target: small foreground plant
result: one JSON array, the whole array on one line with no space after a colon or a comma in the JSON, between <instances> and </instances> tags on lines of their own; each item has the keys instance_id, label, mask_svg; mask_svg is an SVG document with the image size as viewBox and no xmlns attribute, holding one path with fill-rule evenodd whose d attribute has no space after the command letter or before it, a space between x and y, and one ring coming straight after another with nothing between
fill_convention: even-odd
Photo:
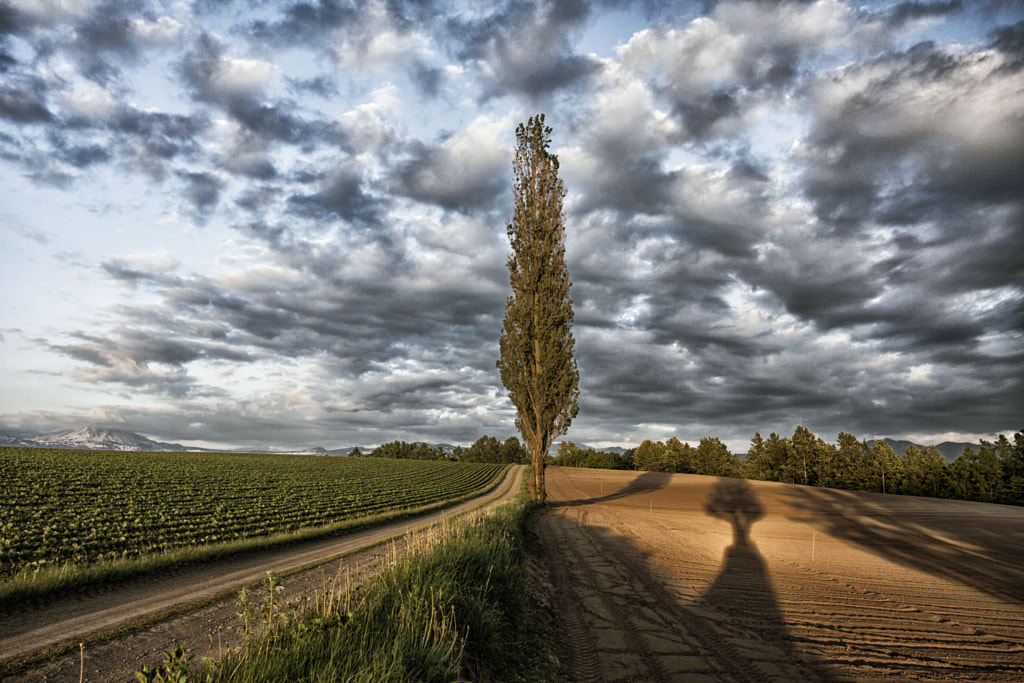
<instances>
[{"instance_id":1,"label":"small foreground plant","mask_svg":"<svg viewBox=\"0 0 1024 683\"><path fill-rule=\"evenodd\" d=\"M164 652L164 662L152 668L144 666L142 670L136 673L136 678L142 683L188 683L193 680L190 670L193 655L187 655L181 645L177 645L173 650Z\"/></svg>"}]
</instances>

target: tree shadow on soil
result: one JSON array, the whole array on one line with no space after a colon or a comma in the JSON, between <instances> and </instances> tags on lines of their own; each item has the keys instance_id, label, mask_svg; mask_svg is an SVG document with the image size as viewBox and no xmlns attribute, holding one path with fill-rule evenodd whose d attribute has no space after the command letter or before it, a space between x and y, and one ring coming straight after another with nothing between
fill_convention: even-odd
<instances>
[{"instance_id":1,"label":"tree shadow on soil","mask_svg":"<svg viewBox=\"0 0 1024 683\"><path fill-rule=\"evenodd\" d=\"M705 504L705 511L711 516L726 521L732 526L733 542L726 550L721 569L714 582L700 600L701 604L723 614L729 624L777 651L778 660L810 667L819 678L827 678L819 664L796 650L779 605L766 563L751 538L750 531L754 523L764 516L764 509L748 483L742 479L722 478L716 483Z\"/></svg>"},{"instance_id":2,"label":"tree shadow on soil","mask_svg":"<svg viewBox=\"0 0 1024 683\"><path fill-rule=\"evenodd\" d=\"M619 490L597 498L579 499L564 501L548 501L549 507L572 507L607 502L639 494L650 493L663 488L671 482L673 474L662 472L644 472L635 478L625 487Z\"/></svg>"},{"instance_id":3,"label":"tree shadow on soil","mask_svg":"<svg viewBox=\"0 0 1024 683\"><path fill-rule=\"evenodd\" d=\"M814 524L836 538L850 542L884 559L971 587L1001 600L1024 603L1024 512L1008 506L863 493L805 487L788 494L789 502L800 514L798 520Z\"/></svg>"},{"instance_id":4,"label":"tree shadow on soil","mask_svg":"<svg viewBox=\"0 0 1024 683\"><path fill-rule=\"evenodd\" d=\"M552 528L560 523L568 527L579 524L593 541L595 557L618 568L600 581L587 576L602 573L581 556L561 569L573 583L552 582L567 601L575 601L576 608L565 608L561 617L573 661L595 661L603 637L617 628L615 624L591 625L589 638L572 630L589 618L609 620L617 600L628 602L620 616L641 632L631 652L643 656L651 678L659 680L686 680L689 672L707 679L716 674L739 680L782 680L829 681L833 678L821 663L796 648L777 600L767 565L751 537L751 526L766 513L747 481L721 478L717 480L704 504L705 513L729 523L734 535L713 585L696 601L682 600L649 559L649 554L634 539L603 526L589 524L585 512L552 515ZM619 491L596 498L548 502L551 507L567 509L651 493L670 485L673 474L650 472L639 475ZM621 668L604 672L608 677L623 680L639 673L623 663ZM679 638L679 652L671 652L655 642L666 643ZM600 612L586 611L595 601L608 608ZM685 660L701 659L710 666L706 670ZM600 593L584 601L588 585ZM551 548L557 558L566 548ZM574 621L563 614L582 614ZM630 630L619 627L622 638ZM602 667L614 660L602 659ZM625 585L614 585L615 577Z\"/></svg>"}]
</instances>

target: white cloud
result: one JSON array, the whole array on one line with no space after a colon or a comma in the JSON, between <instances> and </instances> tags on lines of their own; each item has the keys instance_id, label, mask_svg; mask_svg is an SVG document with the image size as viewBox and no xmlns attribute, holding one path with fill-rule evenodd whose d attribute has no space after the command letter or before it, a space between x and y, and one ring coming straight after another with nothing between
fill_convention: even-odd
<instances>
[{"instance_id":1,"label":"white cloud","mask_svg":"<svg viewBox=\"0 0 1024 683\"><path fill-rule=\"evenodd\" d=\"M292 268L283 266L267 264L255 264L242 269L229 271L215 277L214 281L220 286L232 291L247 294L261 292L282 292L295 289L305 281L302 273Z\"/></svg>"},{"instance_id":2,"label":"white cloud","mask_svg":"<svg viewBox=\"0 0 1024 683\"><path fill-rule=\"evenodd\" d=\"M59 95L59 99L62 104L77 115L88 119L101 120L109 119L117 110L117 103L113 95L102 87L90 81L76 81L72 89L63 91Z\"/></svg>"},{"instance_id":3,"label":"white cloud","mask_svg":"<svg viewBox=\"0 0 1024 683\"><path fill-rule=\"evenodd\" d=\"M865 138L904 140L915 138L944 138L959 142L979 153L1008 153L1007 143L1024 152L1024 124L1020 112L1024 111L1024 82L1010 66L1008 57L993 51L983 51L952 60L939 78L934 72L935 64L928 61L917 61L912 54L900 59L881 61L866 65L855 64L822 76L814 83L813 102L820 121L828 125L853 126L855 133Z\"/></svg>"},{"instance_id":4,"label":"white cloud","mask_svg":"<svg viewBox=\"0 0 1024 683\"><path fill-rule=\"evenodd\" d=\"M161 279L171 275L181 266L181 262L165 249L153 252L114 257L104 262L105 267L116 279L125 280L130 276L143 276L153 279Z\"/></svg>"},{"instance_id":5,"label":"white cloud","mask_svg":"<svg viewBox=\"0 0 1024 683\"><path fill-rule=\"evenodd\" d=\"M213 72L209 77L208 84L210 88L215 94L228 97L249 95L258 93L270 82L279 75L280 71L278 67L266 61L254 59L239 59L227 57L220 57L216 63Z\"/></svg>"},{"instance_id":6,"label":"white cloud","mask_svg":"<svg viewBox=\"0 0 1024 683\"><path fill-rule=\"evenodd\" d=\"M385 250L383 246L376 242L366 242L361 244L353 245L346 249L337 267L337 276L353 282L371 282L379 278L381 273L390 270L393 258L391 254Z\"/></svg>"},{"instance_id":7,"label":"white cloud","mask_svg":"<svg viewBox=\"0 0 1024 683\"><path fill-rule=\"evenodd\" d=\"M356 71L404 63L419 59L428 59L433 55L427 37L415 31L397 26L390 15L386 6L381 0L370 0L362 9L358 21L345 27L335 54L343 70Z\"/></svg>"},{"instance_id":8,"label":"white cloud","mask_svg":"<svg viewBox=\"0 0 1024 683\"><path fill-rule=\"evenodd\" d=\"M615 48L622 65L668 95L673 105L689 111L688 126L692 135L701 135L707 126L737 118L766 95L754 96L759 92L787 85L797 79L803 61L846 42L851 14L846 5L836 0L820 0L812 4L743 2L718 4L710 16L699 17L683 28L651 28L635 33L627 43Z\"/></svg>"},{"instance_id":9,"label":"white cloud","mask_svg":"<svg viewBox=\"0 0 1024 683\"><path fill-rule=\"evenodd\" d=\"M605 60L600 74L596 79L596 89L587 117L586 126L587 134L599 145L611 152L634 154L662 150L679 140L682 132L679 124L668 113L657 108L647 83L633 73L612 60Z\"/></svg>"},{"instance_id":10,"label":"white cloud","mask_svg":"<svg viewBox=\"0 0 1024 683\"><path fill-rule=\"evenodd\" d=\"M395 139L397 134L389 120L401 112L402 105L398 88L390 83L375 90L371 95L371 100L359 105L339 116L339 122L350 135L355 146L362 152L378 152Z\"/></svg>"},{"instance_id":11,"label":"white cloud","mask_svg":"<svg viewBox=\"0 0 1024 683\"><path fill-rule=\"evenodd\" d=\"M154 21L149 21L133 17L130 21L131 29L141 42L151 45L164 45L174 42L182 32L183 26L179 21L167 16L163 16Z\"/></svg>"},{"instance_id":12,"label":"white cloud","mask_svg":"<svg viewBox=\"0 0 1024 683\"><path fill-rule=\"evenodd\" d=\"M670 191L674 210L681 217L720 224L745 225L751 232L759 233L762 220L759 203L747 184L734 178L727 169L710 165L692 165L678 170Z\"/></svg>"},{"instance_id":13,"label":"white cloud","mask_svg":"<svg viewBox=\"0 0 1024 683\"><path fill-rule=\"evenodd\" d=\"M729 35L724 28L712 19L702 17L695 20L685 30L671 29L663 32L658 29L645 29L633 35L629 42L617 49L617 53L624 65L641 73L652 72L666 84L684 92L700 92L736 79L735 63L743 52L740 37Z\"/></svg>"},{"instance_id":14,"label":"white cloud","mask_svg":"<svg viewBox=\"0 0 1024 683\"><path fill-rule=\"evenodd\" d=\"M415 181L421 192L430 195L439 195L458 192L467 187L473 187L497 174L503 173L510 165L509 147L503 139L507 134L507 129L499 126L498 122L485 115L476 119L467 126L443 142L436 150L437 154L432 163L422 168L416 174Z\"/></svg>"},{"instance_id":15,"label":"white cloud","mask_svg":"<svg viewBox=\"0 0 1024 683\"><path fill-rule=\"evenodd\" d=\"M84 16L95 4L95 0L9 0L10 6L19 11L38 21L60 21Z\"/></svg>"},{"instance_id":16,"label":"white cloud","mask_svg":"<svg viewBox=\"0 0 1024 683\"><path fill-rule=\"evenodd\" d=\"M809 4L797 2L770 4L759 2L726 2L718 4L712 16L729 35L742 36L745 45L744 54L748 59L772 46L789 45L807 50L818 50L841 41L848 31L853 12L847 4L838 0L819 0Z\"/></svg>"},{"instance_id":17,"label":"white cloud","mask_svg":"<svg viewBox=\"0 0 1024 683\"><path fill-rule=\"evenodd\" d=\"M869 137L905 139L909 137L944 137L961 142L977 152L1006 154L1009 143L1024 153L1024 124L1020 115L1024 110L1024 83L1010 67L1009 59L997 52L984 51L956 59L956 66L935 79L929 64L919 65L911 59L878 63L866 69L850 68L829 79L819 81L815 94L822 116L847 120L853 115L859 134ZM857 112L855 106L865 93L872 99L870 108Z\"/></svg>"},{"instance_id":18,"label":"white cloud","mask_svg":"<svg viewBox=\"0 0 1024 683\"><path fill-rule=\"evenodd\" d=\"M219 135L219 145L210 145L212 149L217 149L221 167L231 172L258 176L262 177L270 173L272 167L269 160L270 142L267 138L256 135L233 120L220 119L213 122L213 131ZM261 170L266 172L261 176Z\"/></svg>"}]
</instances>

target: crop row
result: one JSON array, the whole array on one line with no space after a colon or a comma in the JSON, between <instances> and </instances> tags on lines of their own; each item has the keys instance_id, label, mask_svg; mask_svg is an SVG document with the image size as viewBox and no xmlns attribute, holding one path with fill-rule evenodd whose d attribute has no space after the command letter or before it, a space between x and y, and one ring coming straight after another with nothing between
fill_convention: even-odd
<instances>
[{"instance_id":1,"label":"crop row","mask_svg":"<svg viewBox=\"0 0 1024 683\"><path fill-rule=\"evenodd\" d=\"M479 489L505 469L503 465L403 460L255 454L98 452L48 449L0 448L0 578L24 569L68 562L79 564L133 557L178 548L262 536L304 528L323 526L389 510L408 508L457 497Z\"/></svg>"}]
</instances>

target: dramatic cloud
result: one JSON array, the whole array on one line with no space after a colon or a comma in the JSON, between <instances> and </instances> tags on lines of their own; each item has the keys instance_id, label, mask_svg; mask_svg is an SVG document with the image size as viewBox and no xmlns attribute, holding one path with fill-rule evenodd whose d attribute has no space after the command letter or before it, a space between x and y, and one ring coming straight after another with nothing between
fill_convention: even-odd
<instances>
[{"instance_id":1,"label":"dramatic cloud","mask_svg":"<svg viewBox=\"0 0 1024 683\"><path fill-rule=\"evenodd\" d=\"M193 89L197 98L212 102L225 103L260 95L265 87L278 73L278 67L262 60L231 57L223 53L217 41L209 35L203 34L197 42L194 51L185 56L181 66L182 76Z\"/></svg>"},{"instance_id":2,"label":"dramatic cloud","mask_svg":"<svg viewBox=\"0 0 1024 683\"><path fill-rule=\"evenodd\" d=\"M823 221L861 225L867 216L889 225L911 225L977 205L1011 201L1024 195L1024 120L1020 113L1024 104L1024 81L1012 55L991 48L964 55L950 54L926 42L904 53L888 55L868 63L847 67L816 84L811 95L817 121L804 156L808 160L807 187ZM958 232L960 226L946 224L938 227Z\"/></svg>"},{"instance_id":3,"label":"dramatic cloud","mask_svg":"<svg viewBox=\"0 0 1024 683\"><path fill-rule=\"evenodd\" d=\"M457 54L461 59L473 62L479 70L488 96L498 96L508 92L524 94L533 99L573 85L597 69L591 58L576 53L572 46L572 35L579 30L590 14L587 3L578 1L552 3L513 3L490 14L465 21L453 19L448 22L448 27L458 47Z\"/></svg>"},{"instance_id":4,"label":"dramatic cloud","mask_svg":"<svg viewBox=\"0 0 1024 683\"><path fill-rule=\"evenodd\" d=\"M503 132L493 121L477 120L455 135L433 148L423 147L417 149L414 157L401 168L399 175L405 194L420 201L434 203L449 209L468 209L474 206L491 206L500 193L505 192L510 182L509 170L511 161L509 150L500 137Z\"/></svg>"},{"instance_id":5,"label":"dramatic cloud","mask_svg":"<svg viewBox=\"0 0 1024 683\"><path fill-rule=\"evenodd\" d=\"M699 18L683 28L645 29L635 35L617 51L624 65L649 77L651 85L665 96L682 122L688 135L698 139L734 131L751 109L762 103L763 98L781 94L798 76L802 61L809 60L831 46L838 47L848 32L851 10L843 3L833 0L820 0L813 3L775 3L757 2L719 3L709 16Z\"/></svg>"},{"instance_id":6,"label":"dramatic cloud","mask_svg":"<svg viewBox=\"0 0 1024 683\"><path fill-rule=\"evenodd\" d=\"M800 423L831 440L841 429L865 438L972 439L1019 428L1024 377L1024 11L1014 2L571 2L540 0L500 3L300 0L290 3L0 1L0 286L4 292L1 427L122 426L165 440L258 448L369 445L395 439L469 443L482 434L511 435L514 416L494 366L508 280L505 266L515 125L544 111L564 177L582 407L568 438L587 443L630 446L648 438L719 436L741 451L755 431L789 433Z\"/></svg>"}]
</instances>

